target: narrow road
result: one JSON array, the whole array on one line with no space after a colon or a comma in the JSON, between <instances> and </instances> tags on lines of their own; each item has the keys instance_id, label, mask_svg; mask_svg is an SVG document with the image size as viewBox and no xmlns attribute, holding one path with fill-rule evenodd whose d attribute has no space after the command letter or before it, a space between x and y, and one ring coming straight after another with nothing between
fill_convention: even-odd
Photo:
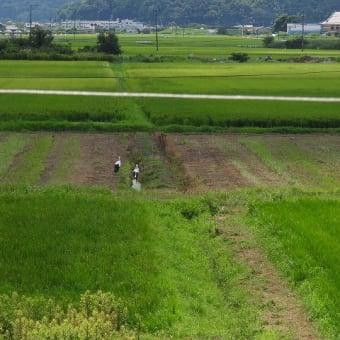
<instances>
[{"instance_id":1,"label":"narrow road","mask_svg":"<svg viewBox=\"0 0 340 340\"><path fill-rule=\"evenodd\" d=\"M160 98L172 98L195 99L227 100L248 100L287 101L310 102L340 102L340 98L334 97L303 97L281 96L269 96L235 95L223 95L201 94L187 94L165 93L121 92L107 92L85 91L76 91L54 90L45 90L23 89L0 89L0 94L27 94L50 95L86 96L120 97L137 97Z\"/></svg>"}]
</instances>

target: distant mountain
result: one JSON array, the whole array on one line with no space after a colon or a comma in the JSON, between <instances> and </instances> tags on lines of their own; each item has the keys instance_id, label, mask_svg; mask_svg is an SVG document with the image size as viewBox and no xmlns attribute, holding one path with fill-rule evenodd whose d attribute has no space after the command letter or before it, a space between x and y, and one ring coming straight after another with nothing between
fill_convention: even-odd
<instances>
[{"instance_id":1,"label":"distant mountain","mask_svg":"<svg viewBox=\"0 0 340 340\"><path fill-rule=\"evenodd\" d=\"M28 22L30 17L30 6L32 10L32 19L35 21L50 21L54 19L59 8L66 4L70 4L70 0L0 0L0 21L3 22L10 20L17 22Z\"/></svg>"},{"instance_id":2,"label":"distant mountain","mask_svg":"<svg viewBox=\"0 0 340 340\"><path fill-rule=\"evenodd\" d=\"M4 21L10 19L14 21L29 21L30 5L32 9L32 21L77 20L106 20L119 18L124 19L135 19L152 25L155 21L156 13L161 24L175 23L181 25L186 25L190 23L195 23L224 26L240 24L271 25L277 15L285 13L291 15L304 15L307 23L324 21L333 11L340 10L339 0L214 0L86 0L6 0L0 0L0 20Z\"/></svg>"}]
</instances>

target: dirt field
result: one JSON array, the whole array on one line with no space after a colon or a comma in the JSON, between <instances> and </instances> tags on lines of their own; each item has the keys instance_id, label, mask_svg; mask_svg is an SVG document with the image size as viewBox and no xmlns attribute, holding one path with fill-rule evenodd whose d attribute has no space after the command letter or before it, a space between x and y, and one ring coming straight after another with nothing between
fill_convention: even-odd
<instances>
[{"instance_id":1,"label":"dirt field","mask_svg":"<svg viewBox=\"0 0 340 340\"><path fill-rule=\"evenodd\" d=\"M22 140L22 149L6 150L6 140L10 139L10 134L0 133L0 154L7 154L7 165L0 172L2 183L20 182L20 172L37 171L32 163L30 156L39 145L39 139L50 139L50 145L46 155L42 157L38 180L30 184L46 185L51 184L71 184L89 186L103 186L115 189L119 183L129 183L132 168L137 162L141 168L140 179L143 189L164 189L185 192L197 192L230 190L238 188L297 186L309 187L332 188L340 184L340 176L338 171L340 164L340 136L332 135L213 135L126 133L56 133L16 134L16 138ZM118 156L122 157L123 165L119 174L113 174L113 165Z\"/></svg>"}]
</instances>

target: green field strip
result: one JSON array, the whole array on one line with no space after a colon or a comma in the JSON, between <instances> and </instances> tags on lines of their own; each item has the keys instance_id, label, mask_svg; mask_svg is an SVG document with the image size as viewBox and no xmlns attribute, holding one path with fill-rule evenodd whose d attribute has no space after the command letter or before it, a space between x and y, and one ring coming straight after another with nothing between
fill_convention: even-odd
<instances>
[{"instance_id":1,"label":"green field strip","mask_svg":"<svg viewBox=\"0 0 340 340\"><path fill-rule=\"evenodd\" d=\"M10 167L5 175L4 183L12 183L33 185L38 183L40 177L44 170L44 163L52 145L52 136L31 136L29 140L26 144L24 149L20 155L14 159Z\"/></svg>"},{"instance_id":2,"label":"green field strip","mask_svg":"<svg viewBox=\"0 0 340 340\"><path fill-rule=\"evenodd\" d=\"M10 166L12 165L13 161L18 153L22 152L25 146L27 139L23 136L14 134L12 135L5 135L3 140L1 138L0 145L0 182L3 182Z\"/></svg>"},{"instance_id":3,"label":"green field strip","mask_svg":"<svg viewBox=\"0 0 340 340\"><path fill-rule=\"evenodd\" d=\"M108 62L98 62L88 61L84 62L74 61L31 61L17 60L19 61L11 60L0 60L0 73L1 77L39 77L43 78L48 77L52 78L65 77L107 77L114 76Z\"/></svg>"},{"instance_id":4,"label":"green field strip","mask_svg":"<svg viewBox=\"0 0 340 340\"><path fill-rule=\"evenodd\" d=\"M316 319L320 329L328 335L324 336L329 339L336 339L339 333L338 308L340 301L339 288L340 262L338 255L340 250L339 230L340 226L338 217L340 213L340 204L338 200L316 199L300 199L298 200L287 200L277 203L256 203L250 215L255 218L251 220L258 236L259 241L264 246L272 260L280 269L303 298L305 304L312 319Z\"/></svg>"},{"instance_id":5,"label":"green field strip","mask_svg":"<svg viewBox=\"0 0 340 340\"><path fill-rule=\"evenodd\" d=\"M295 142L294 137L290 138L282 138L278 137L271 140L270 142L266 139L257 138L259 139L242 138L242 143L255 153L264 163L275 171L292 184L317 188L331 189L339 185L339 178L336 167L330 165L323 166L315 157L314 153L308 153L299 146L299 141Z\"/></svg>"},{"instance_id":6,"label":"green field strip","mask_svg":"<svg viewBox=\"0 0 340 340\"><path fill-rule=\"evenodd\" d=\"M56 135L54 135L54 142L47 159L45 160L47 161L46 165L49 165L49 163L54 163L48 174L46 174L46 184L50 185L69 184L72 176L73 168L77 161L79 160L81 151L80 145L80 141L79 137L73 136L63 136L59 137Z\"/></svg>"},{"instance_id":7,"label":"green field strip","mask_svg":"<svg viewBox=\"0 0 340 340\"><path fill-rule=\"evenodd\" d=\"M252 152L267 166L289 183L294 185L298 184L294 178L291 174L287 172L284 166L279 160L275 158L271 151L269 143L258 139L243 138L239 141L245 146Z\"/></svg>"}]
</instances>

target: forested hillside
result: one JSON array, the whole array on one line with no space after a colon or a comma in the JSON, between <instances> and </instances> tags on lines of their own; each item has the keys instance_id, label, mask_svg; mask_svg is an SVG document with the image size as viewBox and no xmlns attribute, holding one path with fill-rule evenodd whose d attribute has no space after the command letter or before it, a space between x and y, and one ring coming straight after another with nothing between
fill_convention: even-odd
<instances>
[{"instance_id":1,"label":"forested hillside","mask_svg":"<svg viewBox=\"0 0 340 340\"><path fill-rule=\"evenodd\" d=\"M118 18L123 19L134 19L151 24L155 22L156 11L161 24L175 23L181 25L187 25L191 23L200 23L223 26L238 24L271 25L277 15L285 13L292 15L300 15L304 12L306 22L319 22L325 20L333 11L340 10L339 0L302 0L298 2L294 0L169 0L81 0L77 1L67 0L16 0L8 1L0 0L0 20L10 19L24 21L28 21L30 4L32 7L33 20L54 20L69 19L73 20L78 19L82 20L87 19L92 20L101 19L105 20Z\"/></svg>"}]
</instances>

